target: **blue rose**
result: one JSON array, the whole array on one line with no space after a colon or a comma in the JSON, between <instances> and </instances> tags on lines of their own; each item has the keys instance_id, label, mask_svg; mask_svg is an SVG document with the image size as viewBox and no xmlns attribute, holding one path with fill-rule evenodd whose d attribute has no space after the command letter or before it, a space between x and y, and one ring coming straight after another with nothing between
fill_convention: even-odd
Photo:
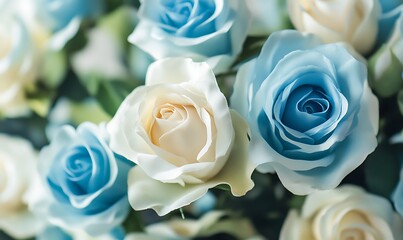
<instances>
[{"instance_id":1,"label":"blue rose","mask_svg":"<svg viewBox=\"0 0 403 240\"><path fill-rule=\"evenodd\" d=\"M66 42L75 36L83 19L95 16L101 13L104 4L104 0L36 0L37 2L38 15L45 25L46 25L55 33L51 43L50 42L51 47L58 49L62 48Z\"/></svg>"},{"instance_id":2,"label":"blue rose","mask_svg":"<svg viewBox=\"0 0 403 240\"><path fill-rule=\"evenodd\" d=\"M320 40L313 35L304 35L296 31L287 30L273 33L265 43L259 56L242 66L238 72L231 101L232 107L239 111L249 122L251 131L250 152L250 159L254 160L260 172L276 172L284 186L295 194L307 194L316 189L328 189L335 188L345 176L362 163L368 154L374 150L377 145L376 135L378 128L378 101L368 87L366 66L355 58L340 44L321 44Z\"/></svg>"},{"instance_id":3,"label":"blue rose","mask_svg":"<svg viewBox=\"0 0 403 240\"><path fill-rule=\"evenodd\" d=\"M127 178L128 172L132 166L131 162L120 156L113 153L108 146L103 129L91 123L82 123L76 130L72 127L67 125L61 127L52 140L49 146L42 148L40 155L41 165L39 169L44 181L46 188L50 194L42 199L37 206L46 216L51 223L69 231L84 231L90 235L100 235L108 232L123 222L129 212L129 204L127 198Z\"/></svg>"},{"instance_id":4,"label":"blue rose","mask_svg":"<svg viewBox=\"0 0 403 240\"><path fill-rule=\"evenodd\" d=\"M243 43L246 37L250 20L250 16L244 1L242 0L207 0L203 1L195 0L176 0L172 1L156 0L142 0L139 10L139 17L140 21L134 31L129 37L129 41L142 49L156 59L168 57L190 57L197 61L205 61L217 72L225 71L230 65L242 48Z\"/></svg>"}]
</instances>

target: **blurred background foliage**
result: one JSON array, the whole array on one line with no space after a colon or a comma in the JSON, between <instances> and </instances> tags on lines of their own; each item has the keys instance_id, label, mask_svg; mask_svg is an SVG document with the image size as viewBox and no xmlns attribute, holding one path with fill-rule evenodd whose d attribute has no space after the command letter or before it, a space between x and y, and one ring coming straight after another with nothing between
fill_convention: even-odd
<instances>
[{"instance_id":1,"label":"blurred background foliage","mask_svg":"<svg viewBox=\"0 0 403 240\"><path fill-rule=\"evenodd\" d=\"M132 9L140 5L139 1L129 0L108 0L105 9L106 15L102 16L97 22L93 20L84 21L77 35L69 41L62 51L49 53L39 85L31 91L29 97L31 106L34 111L30 116L17 118L4 118L0 120L0 132L21 136L30 140L38 150L48 143L48 136L51 131L48 123L77 125L82 122L87 121L99 122L106 121L111 118L124 98L136 87L144 84L145 72L136 71L136 67L147 65L144 60L152 61L150 56L128 43L127 38L138 22ZM380 129L378 138L381 143L362 165L355 170L344 179L342 183L350 183L362 186L370 192L389 198L399 178L400 165L403 160L403 144L401 140L393 140L394 135L399 134L403 127L403 95L402 82L398 87L393 83L386 89L372 80L371 85L380 101ZM300 209L304 201L304 197L291 194L281 184L276 175L256 173L252 176L256 187L244 197L235 198L228 192L213 189L211 192L216 200L212 208L220 210L228 210L251 220L256 229L260 234L268 239L278 239L280 230L284 220L290 208ZM71 60L76 54L84 49L89 43L88 32L95 27L99 27L109 31L114 37L120 53L120 60L127 71L120 76L108 77L101 73L93 72L78 72L72 67ZM261 37L249 37L245 42L243 51L233 65L233 71L217 76L219 86L228 99L231 94L233 82L237 67L242 63L256 56L259 52L267 36ZM151 210L136 212L132 212L124 224L126 231L142 231L146 225L175 217L182 217L181 211L175 211L163 218L159 217ZM190 209L183 208L183 216L188 219L201 217ZM227 234L217 234L208 239L237 239ZM68 109L56 110L63 104L68 105ZM0 239L12 239L0 232ZM388 77L394 71L388 71L385 79L393 79ZM368 64L372 64L372 58Z\"/></svg>"}]
</instances>

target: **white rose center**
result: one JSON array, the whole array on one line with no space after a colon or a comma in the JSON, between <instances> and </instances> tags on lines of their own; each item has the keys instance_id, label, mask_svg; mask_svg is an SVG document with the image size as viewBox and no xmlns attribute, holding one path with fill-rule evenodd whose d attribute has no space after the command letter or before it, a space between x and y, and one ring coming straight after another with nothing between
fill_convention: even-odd
<instances>
[{"instance_id":1,"label":"white rose center","mask_svg":"<svg viewBox=\"0 0 403 240\"><path fill-rule=\"evenodd\" d=\"M345 229L341 234L341 235L340 239L345 240L362 240L366 239L365 236L365 234L359 229Z\"/></svg>"},{"instance_id":2,"label":"white rose center","mask_svg":"<svg viewBox=\"0 0 403 240\"><path fill-rule=\"evenodd\" d=\"M365 240L378 239L382 239L382 234L373 226L372 226L371 222L365 214L358 211L351 211L343 215L345 216L341 219L340 226L340 231L339 235L341 240Z\"/></svg>"},{"instance_id":3,"label":"white rose center","mask_svg":"<svg viewBox=\"0 0 403 240\"><path fill-rule=\"evenodd\" d=\"M192 105L185 105L165 103L154 108L153 115L153 123L152 123L149 131L149 135L153 144L168 152L180 157L182 159L170 159L169 161L176 166L180 166L191 163L197 163L207 150L211 144L208 140L211 140L211 116L204 108L196 107Z\"/></svg>"}]
</instances>

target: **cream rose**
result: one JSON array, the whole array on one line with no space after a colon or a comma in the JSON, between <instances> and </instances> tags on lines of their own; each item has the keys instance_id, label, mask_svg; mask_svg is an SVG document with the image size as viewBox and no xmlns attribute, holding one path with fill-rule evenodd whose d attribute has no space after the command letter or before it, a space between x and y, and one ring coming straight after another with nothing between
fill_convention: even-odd
<instances>
[{"instance_id":1,"label":"cream rose","mask_svg":"<svg viewBox=\"0 0 403 240\"><path fill-rule=\"evenodd\" d=\"M331 190L316 192L307 197L304 204L300 216L294 209L290 212L282 228L280 236L280 240L303 240L307 239L314 240L386 240L401 239L403 226L402 220L393 210L389 201L381 197L367 193L362 189L356 186L348 185Z\"/></svg>"},{"instance_id":2,"label":"cream rose","mask_svg":"<svg viewBox=\"0 0 403 240\"><path fill-rule=\"evenodd\" d=\"M292 21L297 30L304 32L308 32L316 34L321 37L324 41L329 43L342 41L350 43L359 53L366 53L370 51L375 43L376 37L378 30L378 19L380 15L380 6L378 0L287 0L289 14Z\"/></svg>"},{"instance_id":3,"label":"cream rose","mask_svg":"<svg viewBox=\"0 0 403 240\"><path fill-rule=\"evenodd\" d=\"M0 9L0 100L0 115L4 115L12 117L26 114L28 110L25 91L28 86L36 81L38 75L40 59L46 43L48 35L46 31L36 24L32 18L34 11L31 1L21 1L17 0L3 3Z\"/></svg>"},{"instance_id":4,"label":"cream rose","mask_svg":"<svg viewBox=\"0 0 403 240\"><path fill-rule=\"evenodd\" d=\"M237 196L243 195L254 186L250 178L254 168L248 160L247 155L247 124L235 113L230 113L226 100L218 87L214 74L206 63L196 63L189 59L173 58L158 61L150 65L146 79L146 85L135 89L123 102L107 127L110 134L112 150L138 164L129 172L129 200L133 209L138 210L152 208L160 215L164 215L173 210L189 204L203 196L209 188L222 184L230 185L232 193Z\"/></svg>"},{"instance_id":5,"label":"cream rose","mask_svg":"<svg viewBox=\"0 0 403 240\"><path fill-rule=\"evenodd\" d=\"M34 216L28 209L28 204L31 198L30 194L35 194L30 188L33 179L37 176L35 173L36 167L37 155L30 143L23 139L0 134L0 229L10 235L16 238L27 238L35 235L39 231L42 226L41 221Z\"/></svg>"}]
</instances>

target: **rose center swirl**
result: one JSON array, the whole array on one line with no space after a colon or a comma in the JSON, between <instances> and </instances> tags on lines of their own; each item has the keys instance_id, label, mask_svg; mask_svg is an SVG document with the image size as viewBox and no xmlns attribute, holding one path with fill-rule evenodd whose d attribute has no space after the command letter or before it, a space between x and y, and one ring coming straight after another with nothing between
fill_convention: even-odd
<instances>
[{"instance_id":1,"label":"rose center swirl","mask_svg":"<svg viewBox=\"0 0 403 240\"><path fill-rule=\"evenodd\" d=\"M211 0L205 0L201 1L197 0L179 0L175 1L161 1L161 13L159 17L159 24L162 30L177 36L193 38L208 34L215 31L215 23L210 19L216 9L215 2Z\"/></svg>"},{"instance_id":2,"label":"rose center swirl","mask_svg":"<svg viewBox=\"0 0 403 240\"><path fill-rule=\"evenodd\" d=\"M329 102L328 97L324 91L320 88L313 86L308 85L304 85L295 89L290 95L283 109L281 120L285 125L297 131L304 132L317 126L325 122L330 117L332 109L331 103Z\"/></svg>"},{"instance_id":3,"label":"rose center swirl","mask_svg":"<svg viewBox=\"0 0 403 240\"><path fill-rule=\"evenodd\" d=\"M168 152L180 157L183 158L184 162L172 160L172 163L178 166L185 164L197 162L199 152L203 149L207 142L207 131L206 126L200 116L198 111L203 111L202 109L197 110L193 105L182 105L166 103L155 108L153 112L153 122L149 131L152 143Z\"/></svg>"}]
</instances>

